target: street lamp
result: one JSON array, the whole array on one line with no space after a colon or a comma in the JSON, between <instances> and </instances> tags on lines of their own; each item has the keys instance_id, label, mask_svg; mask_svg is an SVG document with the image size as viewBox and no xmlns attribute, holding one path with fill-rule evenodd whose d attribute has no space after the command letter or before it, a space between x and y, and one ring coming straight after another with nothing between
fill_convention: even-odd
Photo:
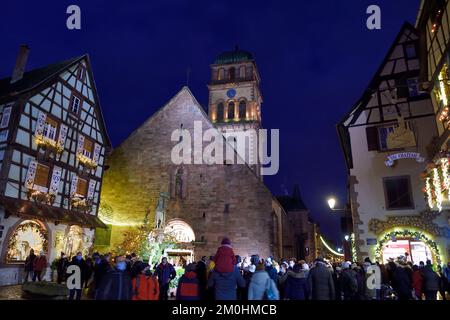
<instances>
[{"instance_id":1,"label":"street lamp","mask_svg":"<svg viewBox=\"0 0 450 320\"><path fill-rule=\"evenodd\" d=\"M330 208L330 209L334 210L335 205L336 203L336 199L331 197L331 199L330 197L327 201Z\"/></svg>"},{"instance_id":2,"label":"street lamp","mask_svg":"<svg viewBox=\"0 0 450 320\"><path fill-rule=\"evenodd\" d=\"M350 238L349 235L345 235L344 238L346 241L349 241Z\"/></svg>"}]
</instances>

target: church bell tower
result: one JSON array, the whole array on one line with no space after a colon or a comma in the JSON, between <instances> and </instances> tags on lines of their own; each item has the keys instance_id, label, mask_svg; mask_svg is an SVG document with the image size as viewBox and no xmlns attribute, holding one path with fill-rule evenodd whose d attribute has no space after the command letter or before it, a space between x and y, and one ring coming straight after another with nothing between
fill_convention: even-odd
<instances>
[{"instance_id":1,"label":"church bell tower","mask_svg":"<svg viewBox=\"0 0 450 320\"><path fill-rule=\"evenodd\" d=\"M251 53L240 50L236 47L234 51L225 52L219 55L211 66L211 80L208 86L209 92L209 101L208 106L209 118L218 129L222 132L229 143L235 142L235 137L237 133L246 133L255 132L257 136L249 134L244 149L236 148L241 158L245 160L258 176L260 176L260 162L258 157L252 161L249 160L250 154L249 150L258 150L258 130L262 128L261 119L261 112L262 96L260 90L260 79L256 64Z\"/></svg>"}]
</instances>

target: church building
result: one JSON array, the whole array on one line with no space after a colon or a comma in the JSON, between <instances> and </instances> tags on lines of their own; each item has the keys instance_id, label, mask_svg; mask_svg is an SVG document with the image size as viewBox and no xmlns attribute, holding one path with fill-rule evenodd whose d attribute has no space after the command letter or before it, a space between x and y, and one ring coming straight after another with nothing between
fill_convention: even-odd
<instances>
[{"instance_id":1,"label":"church building","mask_svg":"<svg viewBox=\"0 0 450 320\"><path fill-rule=\"evenodd\" d=\"M283 255L283 231L283 223L286 219L286 212L262 181L259 162L251 163L246 155L254 140L247 144L244 151L235 149L236 156L246 160L241 163L231 163L175 164L171 158L172 149L180 141L172 141L171 136L176 129L186 130L194 137L194 122L201 123L203 130L213 129L228 146L234 142L233 134L240 131L261 129L261 109L262 99L259 86L260 80L255 61L250 53L236 49L219 55L211 67L211 80L208 86L209 92L208 115L187 87L183 87L169 102L148 119L117 147L108 158L107 163L110 168L105 174L101 198L105 214L101 217L109 227L108 233L100 235L96 241L96 249L103 251L118 247L123 241L125 232L140 225L147 220L159 227L163 224L165 232L174 232L181 249L166 253L175 256L184 255L184 259L196 259L214 254L223 237L230 237L235 253L243 257L258 254L264 257L274 256L278 258ZM202 141L203 150L208 142Z\"/></svg>"}]
</instances>

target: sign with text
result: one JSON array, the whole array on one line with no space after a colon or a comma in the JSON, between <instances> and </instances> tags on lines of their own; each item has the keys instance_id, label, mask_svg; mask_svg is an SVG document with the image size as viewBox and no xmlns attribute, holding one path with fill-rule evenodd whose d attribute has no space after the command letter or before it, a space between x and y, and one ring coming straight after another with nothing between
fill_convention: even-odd
<instances>
[{"instance_id":1,"label":"sign with text","mask_svg":"<svg viewBox=\"0 0 450 320\"><path fill-rule=\"evenodd\" d=\"M412 152L403 152L401 153L393 154L387 157L387 161L385 161L386 166L390 167L394 165L394 163L396 160L405 159L414 159L418 162L421 163L425 161L425 158L420 155L420 153Z\"/></svg>"}]
</instances>

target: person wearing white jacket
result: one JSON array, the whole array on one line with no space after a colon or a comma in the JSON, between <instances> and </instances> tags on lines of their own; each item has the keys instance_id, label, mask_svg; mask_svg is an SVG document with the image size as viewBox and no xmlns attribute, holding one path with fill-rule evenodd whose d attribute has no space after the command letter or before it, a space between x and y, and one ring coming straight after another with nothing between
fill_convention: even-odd
<instances>
[{"instance_id":1,"label":"person wearing white jacket","mask_svg":"<svg viewBox=\"0 0 450 320\"><path fill-rule=\"evenodd\" d=\"M256 270L251 279L248 289L248 300L263 300L265 297L266 289L270 290L274 295L273 300L279 300L279 292L276 285L273 280L269 276L269 275L265 270L265 265L261 263L257 265Z\"/></svg>"}]
</instances>

